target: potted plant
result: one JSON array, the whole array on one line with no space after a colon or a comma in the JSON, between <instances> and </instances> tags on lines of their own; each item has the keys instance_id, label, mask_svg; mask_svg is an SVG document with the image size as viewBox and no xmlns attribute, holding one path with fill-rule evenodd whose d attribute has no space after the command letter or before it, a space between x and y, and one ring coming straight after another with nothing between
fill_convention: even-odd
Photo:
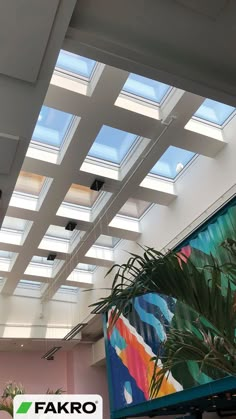
<instances>
[{"instance_id":1,"label":"potted plant","mask_svg":"<svg viewBox=\"0 0 236 419\"><path fill-rule=\"evenodd\" d=\"M8 382L3 392L3 394L0 400L0 411L4 411L8 413L13 417L13 403L14 397L21 394L25 394L25 390L22 384L18 384L14 382ZM50 389L47 390L46 394L62 394L64 391L60 388L54 391Z\"/></svg>"}]
</instances>

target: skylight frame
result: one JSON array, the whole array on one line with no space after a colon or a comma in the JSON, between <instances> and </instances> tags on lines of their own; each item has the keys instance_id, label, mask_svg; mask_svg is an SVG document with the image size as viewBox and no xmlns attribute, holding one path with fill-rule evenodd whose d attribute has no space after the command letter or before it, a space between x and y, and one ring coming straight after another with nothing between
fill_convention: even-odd
<instances>
[{"instance_id":1,"label":"skylight frame","mask_svg":"<svg viewBox=\"0 0 236 419\"><path fill-rule=\"evenodd\" d=\"M18 192L15 188L10 199L9 205L16 208L20 208L33 211L39 211L42 204L47 194L53 180L53 179L49 177L41 176L45 178L40 191L38 195L19 191Z\"/></svg>"},{"instance_id":2,"label":"skylight frame","mask_svg":"<svg viewBox=\"0 0 236 419\"><path fill-rule=\"evenodd\" d=\"M129 75L121 91L119 96L122 95L126 96L124 97L128 97L132 100L134 99L141 103L149 105L152 105L156 107L161 107L161 106L165 101L173 88L173 86L171 86L157 80L152 79L142 75L133 73L129 73ZM168 88L163 96L162 96L160 101L149 99L151 98L146 98L145 96L141 96L137 94L124 90L125 85L128 81L130 76L135 76L143 78L151 81L155 83L160 83Z\"/></svg>"},{"instance_id":3,"label":"skylight frame","mask_svg":"<svg viewBox=\"0 0 236 419\"><path fill-rule=\"evenodd\" d=\"M170 86L169 87L165 94L162 98L160 102L156 102L141 96L136 95L132 93L121 90L120 94L119 94L118 98L127 98L139 104L145 105L154 109L159 108L161 108L168 97L171 93L174 88L175 87Z\"/></svg>"},{"instance_id":4,"label":"skylight frame","mask_svg":"<svg viewBox=\"0 0 236 419\"><path fill-rule=\"evenodd\" d=\"M222 124L218 124L209 120L199 117L198 116L194 114L190 120L190 121L193 120L198 122L204 125L210 126L218 129L221 131L223 130L225 126L229 124L231 120L235 117L236 113L236 106L235 109L229 115ZM200 109L201 105L196 112ZM223 104L221 105L227 105L225 104L221 103ZM203 102L202 104L205 102L203 100ZM208 98L204 99L207 100L207 99Z\"/></svg>"},{"instance_id":5,"label":"skylight frame","mask_svg":"<svg viewBox=\"0 0 236 419\"><path fill-rule=\"evenodd\" d=\"M102 190L100 190L97 198L91 207L76 204L63 201L62 202L56 214L57 216L66 217L70 216L70 217L79 221L84 221L89 223L92 222L93 216L94 218L94 213L100 204L110 193ZM75 243L71 243L72 247L72 251ZM78 230L81 235L84 231ZM73 239L72 242L75 242L75 239ZM72 211L69 213L68 215L68 211ZM81 215L84 214L84 216Z\"/></svg>"},{"instance_id":6,"label":"skylight frame","mask_svg":"<svg viewBox=\"0 0 236 419\"><path fill-rule=\"evenodd\" d=\"M145 202L149 202L150 205L149 205L141 215L139 218L130 216L128 215L122 214L121 215L118 211L115 217L113 218L119 217L117 218L121 218L127 220L135 221L139 223L142 219L147 213L155 204L155 203L147 201Z\"/></svg>"},{"instance_id":7,"label":"skylight frame","mask_svg":"<svg viewBox=\"0 0 236 419\"><path fill-rule=\"evenodd\" d=\"M31 139L29 147L33 145L34 149L35 148L37 147L38 150L42 150L42 151L46 149L52 152L58 153L59 154L63 148L65 144L70 133L72 126L73 128L74 123L77 118L77 116L71 114L71 119L69 124L67 128L64 136L60 145L60 147L58 147L48 144L41 143L40 141L35 140Z\"/></svg>"},{"instance_id":8,"label":"skylight frame","mask_svg":"<svg viewBox=\"0 0 236 419\"><path fill-rule=\"evenodd\" d=\"M80 287L78 286L77 288L76 286L74 287L70 285L62 284L58 290L57 291L58 293L62 293L77 294L79 293Z\"/></svg>"},{"instance_id":9,"label":"skylight frame","mask_svg":"<svg viewBox=\"0 0 236 419\"><path fill-rule=\"evenodd\" d=\"M92 147L95 143L98 136L103 128L103 127L107 127L114 130L123 132L127 134L135 136L135 138L133 142L127 152L123 157L119 163L108 160L94 156L89 155L89 152L85 158L83 163L88 163L92 161L96 163L99 167L99 162L101 162L104 168L105 167L111 167L115 168L120 169L124 163L125 160L131 155L133 150L136 149L137 145L140 144L140 143L143 138L142 136L134 134L134 133L124 131L105 124L103 124L96 137L92 145L89 150L90 151ZM81 168L83 165L82 163Z\"/></svg>"},{"instance_id":10,"label":"skylight frame","mask_svg":"<svg viewBox=\"0 0 236 419\"><path fill-rule=\"evenodd\" d=\"M67 114L71 116L71 119L61 143L59 147L53 146L49 144L45 144L35 140L31 139L26 155L28 157L47 162L60 165L61 162L69 145L73 138L76 130L78 127L81 118L77 115L71 114ZM58 110L54 108L50 109ZM39 152L41 154L39 157Z\"/></svg>"},{"instance_id":11,"label":"skylight frame","mask_svg":"<svg viewBox=\"0 0 236 419\"><path fill-rule=\"evenodd\" d=\"M11 257L5 257L1 255L0 256L0 263L1 265L0 270L4 272L11 272L11 271L18 256L18 253L10 251L0 250L0 252L2 252L6 254L9 253L11 254ZM6 265L6 270L4 266L4 265Z\"/></svg>"},{"instance_id":12,"label":"skylight frame","mask_svg":"<svg viewBox=\"0 0 236 419\"><path fill-rule=\"evenodd\" d=\"M18 281L17 287L22 288L38 290L40 290L44 284L42 282L30 280L22 279Z\"/></svg>"},{"instance_id":13,"label":"skylight frame","mask_svg":"<svg viewBox=\"0 0 236 419\"><path fill-rule=\"evenodd\" d=\"M28 233L31 226L27 228L27 234L25 234L25 231L23 231L7 228L2 227L0 231L0 243L13 244L19 245L21 246L23 245ZM1 235L5 233L8 236L12 237L12 240L2 240Z\"/></svg>"},{"instance_id":14,"label":"skylight frame","mask_svg":"<svg viewBox=\"0 0 236 419\"><path fill-rule=\"evenodd\" d=\"M62 68L55 65L54 71L55 73L56 74L69 78L76 81L83 81L87 83L89 83L93 78L97 68L99 64L98 62L92 59L85 57L81 56L70 51L65 50L61 49L59 53L57 61L58 61L60 53L63 52L84 58L95 62L94 66L93 66L91 74L90 73L89 77L84 76L78 73L72 72L68 70L62 69Z\"/></svg>"},{"instance_id":15,"label":"skylight frame","mask_svg":"<svg viewBox=\"0 0 236 419\"><path fill-rule=\"evenodd\" d=\"M67 283L72 284L78 284L77 287L80 288L86 288L89 284L89 286L93 286L94 282L94 273L96 269L93 271L78 269L76 266L76 268L72 270L72 271L67 277L65 281L65 286L66 284ZM80 277L81 275L81 279Z\"/></svg>"},{"instance_id":16,"label":"skylight frame","mask_svg":"<svg viewBox=\"0 0 236 419\"><path fill-rule=\"evenodd\" d=\"M194 155L190 160L183 168L175 177L174 179L164 176L163 176L153 173L150 171L145 178L149 178L156 179L172 183L173 184L175 184L183 175L200 155L196 153L194 153ZM184 151L188 151L190 150L186 150ZM176 147L175 145L174 147ZM167 149L166 150L167 152Z\"/></svg>"},{"instance_id":17,"label":"skylight frame","mask_svg":"<svg viewBox=\"0 0 236 419\"><path fill-rule=\"evenodd\" d=\"M95 246L97 246L108 249L112 249L112 250L116 249L117 246L121 243L122 239L117 237L111 236L109 236L105 234L101 234L98 238L94 243ZM99 240L101 236L105 236L106 238L106 236L112 239L116 239L117 240L114 246L104 245L98 243Z\"/></svg>"},{"instance_id":18,"label":"skylight frame","mask_svg":"<svg viewBox=\"0 0 236 419\"><path fill-rule=\"evenodd\" d=\"M67 71L55 66L53 74L60 76L73 81L76 82L83 83L87 86L90 84L96 74L97 71L100 63L96 61L95 65L89 78L86 77L72 72Z\"/></svg>"},{"instance_id":19,"label":"skylight frame","mask_svg":"<svg viewBox=\"0 0 236 419\"><path fill-rule=\"evenodd\" d=\"M126 175L122 171L126 164L128 164L137 150L141 147L142 143L146 138L137 135L135 141L131 146L127 153L123 158L120 163L115 163L110 161L87 155L84 160L79 170L91 173L101 175L101 168L108 171L105 176L112 179L121 180ZM90 170L84 167L86 164L93 167L94 170ZM110 173L114 171L114 175Z\"/></svg>"},{"instance_id":20,"label":"skylight frame","mask_svg":"<svg viewBox=\"0 0 236 419\"><path fill-rule=\"evenodd\" d=\"M68 230L68 238L64 238L57 236L55 236L45 233L39 245L39 249L47 250L52 251L57 251L61 253L65 253L70 254L81 239L81 235L83 232L79 229L74 229L76 230L69 232ZM48 231L51 226L52 225L50 225L47 231ZM59 227L63 228L64 227L58 226Z\"/></svg>"},{"instance_id":21,"label":"skylight frame","mask_svg":"<svg viewBox=\"0 0 236 419\"><path fill-rule=\"evenodd\" d=\"M47 278L53 279L57 274L59 270L63 265L65 262L64 260L57 258L53 261L47 261L45 257L41 257L41 259L45 259L45 263L38 261L40 262L34 261L32 262L33 259L39 256L33 256L31 260L25 270L24 275L28 275L36 277Z\"/></svg>"}]
</instances>

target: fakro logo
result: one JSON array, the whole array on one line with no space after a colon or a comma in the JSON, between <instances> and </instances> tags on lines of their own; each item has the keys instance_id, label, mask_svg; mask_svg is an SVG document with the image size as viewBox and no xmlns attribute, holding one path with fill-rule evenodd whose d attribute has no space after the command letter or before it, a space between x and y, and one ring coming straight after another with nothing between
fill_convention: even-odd
<instances>
[{"instance_id":1,"label":"fakro logo","mask_svg":"<svg viewBox=\"0 0 236 419\"><path fill-rule=\"evenodd\" d=\"M76 413L80 414L83 413L87 414L91 414L96 412L96 404L93 402L88 402L90 401L82 403L78 402L59 402L55 403L51 402L45 403L47 402L35 402L35 414L41 413L48 414L46 413L63 414L61 413L72 414Z\"/></svg>"},{"instance_id":2,"label":"fakro logo","mask_svg":"<svg viewBox=\"0 0 236 419\"><path fill-rule=\"evenodd\" d=\"M41 413L48 414L46 413L61 414L72 414L76 413L81 414L81 413L90 414L95 413L97 408L96 403L87 401L83 403L77 401L75 402L71 401L61 402L48 402L38 401L34 403L34 413L37 414ZM32 405L32 402L23 401L16 412L19 414L26 414L29 410Z\"/></svg>"},{"instance_id":3,"label":"fakro logo","mask_svg":"<svg viewBox=\"0 0 236 419\"><path fill-rule=\"evenodd\" d=\"M77 419L103 419L103 405L101 396L94 394L62 394L58 395L54 394L39 395L29 395L26 394L22 395L16 395L14 398L14 419Z\"/></svg>"}]
</instances>

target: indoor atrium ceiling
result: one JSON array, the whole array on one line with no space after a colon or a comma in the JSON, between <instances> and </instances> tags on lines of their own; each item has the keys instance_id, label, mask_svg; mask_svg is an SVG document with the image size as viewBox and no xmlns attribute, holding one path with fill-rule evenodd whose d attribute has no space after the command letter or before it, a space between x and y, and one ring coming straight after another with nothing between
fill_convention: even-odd
<instances>
[{"instance_id":1,"label":"indoor atrium ceiling","mask_svg":"<svg viewBox=\"0 0 236 419\"><path fill-rule=\"evenodd\" d=\"M169 206L176 198L179 178L191 171L199 155L214 158L224 147L224 130L227 125L234 123L235 108L206 99L162 83L120 70L65 51L61 49L44 103L41 110L0 232L0 273L2 277L2 293L8 295L30 287L44 300L53 297L58 290L75 292L79 289L92 287L98 267L110 267L114 261L114 250L122 239L137 241L141 235L140 221L153 205ZM89 189L96 178L103 182L100 192ZM74 232L64 229L69 221L75 222ZM50 254L56 260L46 260Z\"/></svg>"},{"instance_id":2,"label":"indoor atrium ceiling","mask_svg":"<svg viewBox=\"0 0 236 419\"><path fill-rule=\"evenodd\" d=\"M115 262L123 261L119 251L136 249L136 243L159 246L160 250L165 246L173 247L214 211L235 194L235 154L236 142L234 134L236 126L234 91L229 92L230 77L222 85L220 77L213 77L206 88L207 80L197 70L192 80L171 62L160 61L160 67L167 65L165 73L161 67L157 72L157 61L151 61L133 46L127 51L111 37L112 45L101 31L110 29L104 9L109 3L105 0L99 0L100 8L94 9L92 0L78 2L71 20L75 0L52 0L54 8L58 7L57 14L52 14L53 28L40 60L36 56L32 73L17 67L17 53L14 64L16 73L6 76L8 69L0 69L0 82L5 88L3 96L8 99L1 102L0 124L3 134L1 166L6 171L0 173L2 195L1 206L0 255L0 317L0 337L8 338L15 337L59 338L65 335L71 327L89 317L91 310L87 305L99 296L91 293L80 294L80 290L101 286L107 269ZM216 1L209 17L209 9L203 7L197 16L221 24L219 20L228 18L229 8L222 9ZM101 323L85 328L87 339L101 336ZM165 4L183 7L186 13L193 13L182 1L165 0ZM33 26L24 25L23 39L28 39ZM90 189L95 180L99 180L101 188L98 192ZM127 32L126 15L122 33L124 45ZM72 231L64 229L70 221L76 228ZM7 322L12 326L17 325L13 332L4 327ZM29 314L33 313L30 325L26 326ZM24 0L27 11L31 0ZM202 92L203 96L194 95L195 91ZM147 237L152 229L157 233ZM35 322L35 329L30 333L30 328ZM13 161L9 158L16 149ZM224 71L229 64L226 58ZM10 0L7 4L13 5L15 1ZM114 25L112 35L117 34ZM196 2L192 1L192 6L197 7ZM229 24L227 36L232 28ZM47 0L41 3L47 7ZM232 104L223 105L220 101ZM151 227L154 219L155 229ZM23 296L32 298L18 299Z\"/></svg>"}]
</instances>

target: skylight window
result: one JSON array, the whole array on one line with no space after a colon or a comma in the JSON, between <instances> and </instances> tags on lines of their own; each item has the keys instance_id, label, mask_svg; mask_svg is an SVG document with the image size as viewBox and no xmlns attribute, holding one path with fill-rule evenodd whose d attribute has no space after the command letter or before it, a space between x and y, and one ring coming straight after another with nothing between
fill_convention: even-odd
<instances>
[{"instance_id":1,"label":"skylight window","mask_svg":"<svg viewBox=\"0 0 236 419\"><path fill-rule=\"evenodd\" d=\"M179 148L172 146L171 145L161 157L152 169L150 173L156 175L174 180L176 177L183 169L192 159L195 155L195 153Z\"/></svg>"},{"instance_id":2,"label":"skylight window","mask_svg":"<svg viewBox=\"0 0 236 419\"><path fill-rule=\"evenodd\" d=\"M197 111L194 115L194 117L196 117L205 121L218 125L222 126L235 110L235 107L230 106L210 99L205 99L205 100Z\"/></svg>"},{"instance_id":3,"label":"skylight window","mask_svg":"<svg viewBox=\"0 0 236 419\"><path fill-rule=\"evenodd\" d=\"M86 221L90 221L92 207L103 192L94 191L87 187L80 185L76 184L72 184L63 201L57 212L57 215L65 217L80 220Z\"/></svg>"},{"instance_id":4,"label":"skylight window","mask_svg":"<svg viewBox=\"0 0 236 419\"><path fill-rule=\"evenodd\" d=\"M37 288L41 288L39 287L43 284L40 282L28 280L20 280L19 283L19 285L32 287Z\"/></svg>"},{"instance_id":5,"label":"skylight window","mask_svg":"<svg viewBox=\"0 0 236 419\"><path fill-rule=\"evenodd\" d=\"M48 229L39 246L40 249L43 249L57 251L67 253L70 251L70 245L74 238L76 238L80 232L77 229L73 231L69 231L64 228L64 227L53 225L51 225Z\"/></svg>"},{"instance_id":6,"label":"skylight window","mask_svg":"<svg viewBox=\"0 0 236 419\"><path fill-rule=\"evenodd\" d=\"M14 244L21 245L23 242L32 224L32 222L25 220L6 216L4 219L0 232L0 242Z\"/></svg>"},{"instance_id":7,"label":"skylight window","mask_svg":"<svg viewBox=\"0 0 236 419\"><path fill-rule=\"evenodd\" d=\"M95 271L96 267L95 265L80 263L79 263L76 268L78 270L84 271L93 272Z\"/></svg>"},{"instance_id":8,"label":"skylight window","mask_svg":"<svg viewBox=\"0 0 236 419\"><path fill-rule=\"evenodd\" d=\"M97 199L99 194L99 192L92 190L88 187L82 185L76 184L72 184L64 199L64 202L67 203L75 205L79 205L79 206L92 208L92 207Z\"/></svg>"},{"instance_id":9,"label":"skylight window","mask_svg":"<svg viewBox=\"0 0 236 419\"><path fill-rule=\"evenodd\" d=\"M135 97L136 97L153 102L160 104L163 99L171 88L170 86L160 82L138 75L131 73L128 78L123 88L122 92L128 93Z\"/></svg>"},{"instance_id":10,"label":"skylight window","mask_svg":"<svg viewBox=\"0 0 236 419\"><path fill-rule=\"evenodd\" d=\"M96 240L95 245L98 246L104 247L113 248L119 243L120 239L115 237L112 237L104 235L100 235L100 237Z\"/></svg>"},{"instance_id":11,"label":"skylight window","mask_svg":"<svg viewBox=\"0 0 236 419\"><path fill-rule=\"evenodd\" d=\"M42 190L46 177L32 173L21 171L16 183L15 190L13 191L34 196L39 196L39 195Z\"/></svg>"},{"instance_id":12,"label":"skylight window","mask_svg":"<svg viewBox=\"0 0 236 419\"><path fill-rule=\"evenodd\" d=\"M47 260L47 258L39 256L33 256L25 272L25 274L38 276L45 277L54 277L64 262L61 260L55 259L54 261L50 260Z\"/></svg>"},{"instance_id":13,"label":"skylight window","mask_svg":"<svg viewBox=\"0 0 236 419\"><path fill-rule=\"evenodd\" d=\"M47 237L50 237L58 239L67 240L69 241L73 233L73 231L66 230L64 227L54 225L50 225L50 226L47 231L46 234Z\"/></svg>"},{"instance_id":14,"label":"skylight window","mask_svg":"<svg viewBox=\"0 0 236 419\"><path fill-rule=\"evenodd\" d=\"M78 264L77 266L70 274L67 278L67 281L78 282L80 283L80 286L83 286L83 284L91 284L93 281L93 274L95 267L92 265L86 265L90 268L88 269L83 269L83 265L85 266L84 264Z\"/></svg>"},{"instance_id":15,"label":"skylight window","mask_svg":"<svg viewBox=\"0 0 236 419\"><path fill-rule=\"evenodd\" d=\"M130 198L123 206L120 210L118 214L121 215L125 216L139 219L144 214L151 204L151 203L144 201L136 199Z\"/></svg>"},{"instance_id":16,"label":"skylight window","mask_svg":"<svg viewBox=\"0 0 236 419\"><path fill-rule=\"evenodd\" d=\"M9 272L11 269L17 255L17 254L12 252L0 250L0 270L3 271Z\"/></svg>"},{"instance_id":17,"label":"skylight window","mask_svg":"<svg viewBox=\"0 0 236 419\"><path fill-rule=\"evenodd\" d=\"M78 287L69 286L65 285L60 285L62 286L58 289L61 291L73 292L77 292L78 291Z\"/></svg>"},{"instance_id":18,"label":"skylight window","mask_svg":"<svg viewBox=\"0 0 236 419\"><path fill-rule=\"evenodd\" d=\"M82 77L87 79L91 78L94 71L96 65L96 61L90 59L82 56L80 56L64 50L61 50L59 54L58 59L56 65L56 69L63 72L76 76Z\"/></svg>"},{"instance_id":19,"label":"skylight window","mask_svg":"<svg viewBox=\"0 0 236 419\"><path fill-rule=\"evenodd\" d=\"M120 164L124 158L128 153L135 142L138 138L136 135L104 125L101 129L92 146L88 154L88 156L107 161L111 162L115 164Z\"/></svg>"},{"instance_id":20,"label":"skylight window","mask_svg":"<svg viewBox=\"0 0 236 419\"><path fill-rule=\"evenodd\" d=\"M37 210L41 203L43 198L47 191L47 187L50 185L49 179L43 176L32 173L21 171L16 183L14 191L12 197L10 201L10 206L28 209L33 210Z\"/></svg>"},{"instance_id":21,"label":"skylight window","mask_svg":"<svg viewBox=\"0 0 236 419\"><path fill-rule=\"evenodd\" d=\"M42 106L38 119L37 123L33 132L32 141L52 147L60 149L68 132L74 116L70 114L45 106Z\"/></svg>"}]
</instances>

